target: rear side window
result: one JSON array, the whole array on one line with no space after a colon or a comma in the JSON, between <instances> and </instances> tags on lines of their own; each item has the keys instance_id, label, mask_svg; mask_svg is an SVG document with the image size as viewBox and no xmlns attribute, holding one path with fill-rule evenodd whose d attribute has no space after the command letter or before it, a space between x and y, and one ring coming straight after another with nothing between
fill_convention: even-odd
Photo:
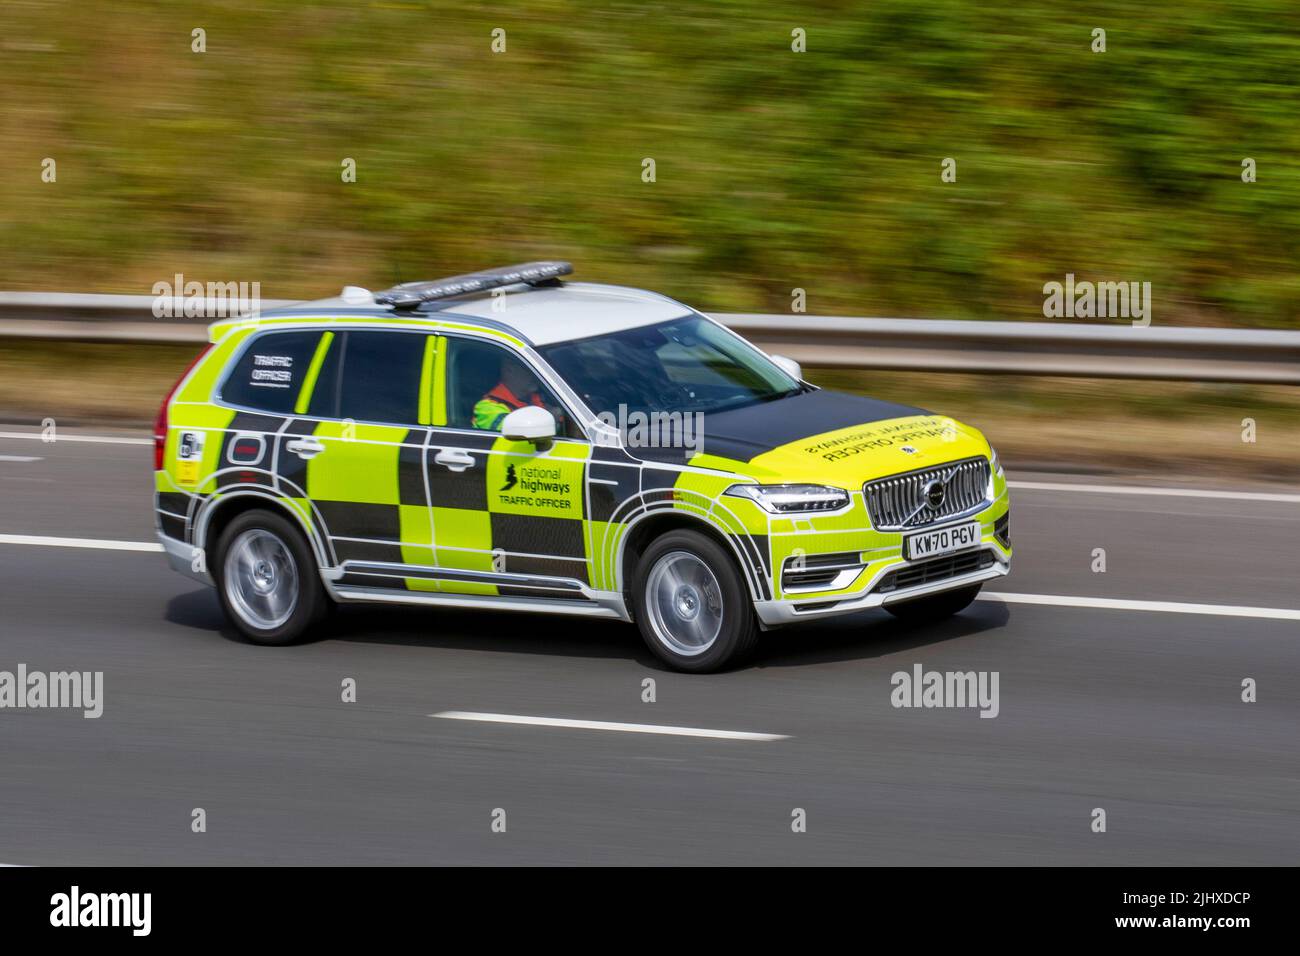
<instances>
[{"instance_id":1,"label":"rear side window","mask_svg":"<svg viewBox=\"0 0 1300 956\"><path fill-rule=\"evenodd\" d=\"M338 409L335 417L362 421L407 424L417 423L419 414L419 394L427 335L413 333L349 331L344 336L344 346L338 378Z\"/></svg>"},{"instance_id":2,"label":"rear side window","mask_svg":"<svg viewBox=\"0 0 1300 956\"><path fill-rule=\"evenodd\" d=\"M315 418L336 418L340 375L347 332L334 333L325 355L310 397L306 413Z\"/></svg>"},{"instance_id":3,"label":"rear side window","mask_svg":"<svg viewBox=\"0 0 1300 956\"><path fill-rule=\"evenodd\" d=\"M291 414L321 337L321 331L304 331L264 334L254 339L236 364L222 387L221 396L225 402L273 413Z\"/></svg>"}]
</instances>

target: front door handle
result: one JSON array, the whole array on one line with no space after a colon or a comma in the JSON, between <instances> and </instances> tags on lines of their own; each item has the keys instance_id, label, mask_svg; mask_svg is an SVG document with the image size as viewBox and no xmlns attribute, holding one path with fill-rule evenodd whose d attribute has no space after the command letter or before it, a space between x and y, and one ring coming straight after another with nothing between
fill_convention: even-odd
<instances>
[{"instance_id":1,"label":"front door handle","mask_svg":"<svg viewBox=\"0 0 1300 956\"><path fill-rule=\"evenodd\" d=\"M466 470L474 464L473 456L465 452L453 449L442 449L434 459L437 464L442 465L452 471L459 472Z\"/></svg>"},{"instance_id":2,"label":"front door handle","mask_svg":"<svg viewBox=\"0 0 1300 956\"><path fill-rule=\"evenodd\" d=\"M297 454L300 458L309 459L325 450L325 446L317 439L312 436L288 441L285 446L288 451Z\"/></svg>"}]
</instances>

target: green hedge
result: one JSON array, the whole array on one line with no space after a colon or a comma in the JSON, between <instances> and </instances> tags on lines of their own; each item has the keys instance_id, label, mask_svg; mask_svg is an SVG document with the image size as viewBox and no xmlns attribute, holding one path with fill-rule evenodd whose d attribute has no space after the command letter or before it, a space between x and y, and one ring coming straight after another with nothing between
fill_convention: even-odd
<instances>
[{"instance_id":1,"label":"green hedge","mask_svg":"<svg viewBox=\"0 0 1300 956\"><path fill-rule=\"evenodd\" d=\"M0 54L5 149L0 157L0 288L142 292L179 271L201 281L261 281L266 297L329 295L345 282L377 286L536 257L572 258L582 278L646 285L717 311L787 311L792 287L806 288L811 313L1041 319L1042 285L1071 271L1080 279L1151 281L1155 324L1296 325L1300 287L1293 265L1300 228L1300 71L1300 6L1289 2L1070 5L1048 2L647 3L523 2L497 13L492 4L258 2L250 12L212 5L86 1L6 4ZM57 183L41 182L42 158L57 160ZM206 29L207 53L191 53L192 29ZM1257 161L1258 182L1242 183L1242 158ZM957 182L940 181L943 158L957 160ZM506 53L491 52L492 28L506 29ZM341 182L341 162L356 159L357 183ZM806 29L807 53L791 52L793 29ZM1106 29L1106 53L1091 52L1096 27ZM655 159L657 182L641 181L645 157Z\"/></svg>"}]
</instances>

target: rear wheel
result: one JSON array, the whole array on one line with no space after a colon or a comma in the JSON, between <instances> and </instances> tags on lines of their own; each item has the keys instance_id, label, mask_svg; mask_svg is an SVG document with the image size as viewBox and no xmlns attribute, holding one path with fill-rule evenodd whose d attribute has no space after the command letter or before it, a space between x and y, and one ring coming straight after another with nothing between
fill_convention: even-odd
<instances>
[{"instance_id":1,"label":"rear wheel","mask_svg":"<svg viewBox=\"0 0 1300 956\"><path fill-rule=\"evenodd\" d=\"M721 545L702 533L682 530L667 533L650 544L637 566L633 588L634 607L640 632L653 653L674 669L691 672L711 672L739 662L752 651L757 639L757 625L752 603L734 561Z\"/></svg>"},{"instance_id":2,"label":"rear wheel","mask_svg":"<svg viewBox=\"0 0 1300 956\"><path fill-rule=\"evenodd\" d=\"M970 605L981 591L982 583L896 603L884 604L885 609L898 618L907 622L920 624L936 622L956 614Z\"/></svg>"},{"instance_id":3,"label":"rear wheel","mask_svg":"<svg viewBox=\"0 0 1300 956\"><path fill-rule=\"evenodd\" d=\"M323 617L330 603L318 576L315 560L301 532L284 517L271 511L257 509L238 515L222 532L217 543L215 569L219 597L226 616L245 637L258 644L285 645L301 639L309 629Z\"/></svg>"}]
</instances>

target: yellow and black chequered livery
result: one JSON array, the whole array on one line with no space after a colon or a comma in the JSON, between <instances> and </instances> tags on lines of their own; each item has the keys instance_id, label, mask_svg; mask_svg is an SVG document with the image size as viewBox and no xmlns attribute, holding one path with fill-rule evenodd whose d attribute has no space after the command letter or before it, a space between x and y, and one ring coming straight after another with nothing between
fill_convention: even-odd
<instances>
[{"instance_id":1,"label":"yellow and black chequered livery","mask_svg":"<svg viewBox=\"0 0 1300 956\"><path fill-rule=\"evenodd\" d=\"M914 621L954 614L974 599L982 583L1009 573L1011 553L1006 480L996 455L980 432L937 413L813 387L792 360L766 355L708 317L662 295L620 287L561 281L568 264L542 262L405 285L377 294L350 287L342 297L213 324L210 343L164 402L154 434L158 533L174 568L217 587L224 610L242 633L263 644L299 641L335 602L378 602L489 607L634 620L654 653L681 670L712 671L741 659L763 628L878 606Z\"/></svg>"}]
</instances>

